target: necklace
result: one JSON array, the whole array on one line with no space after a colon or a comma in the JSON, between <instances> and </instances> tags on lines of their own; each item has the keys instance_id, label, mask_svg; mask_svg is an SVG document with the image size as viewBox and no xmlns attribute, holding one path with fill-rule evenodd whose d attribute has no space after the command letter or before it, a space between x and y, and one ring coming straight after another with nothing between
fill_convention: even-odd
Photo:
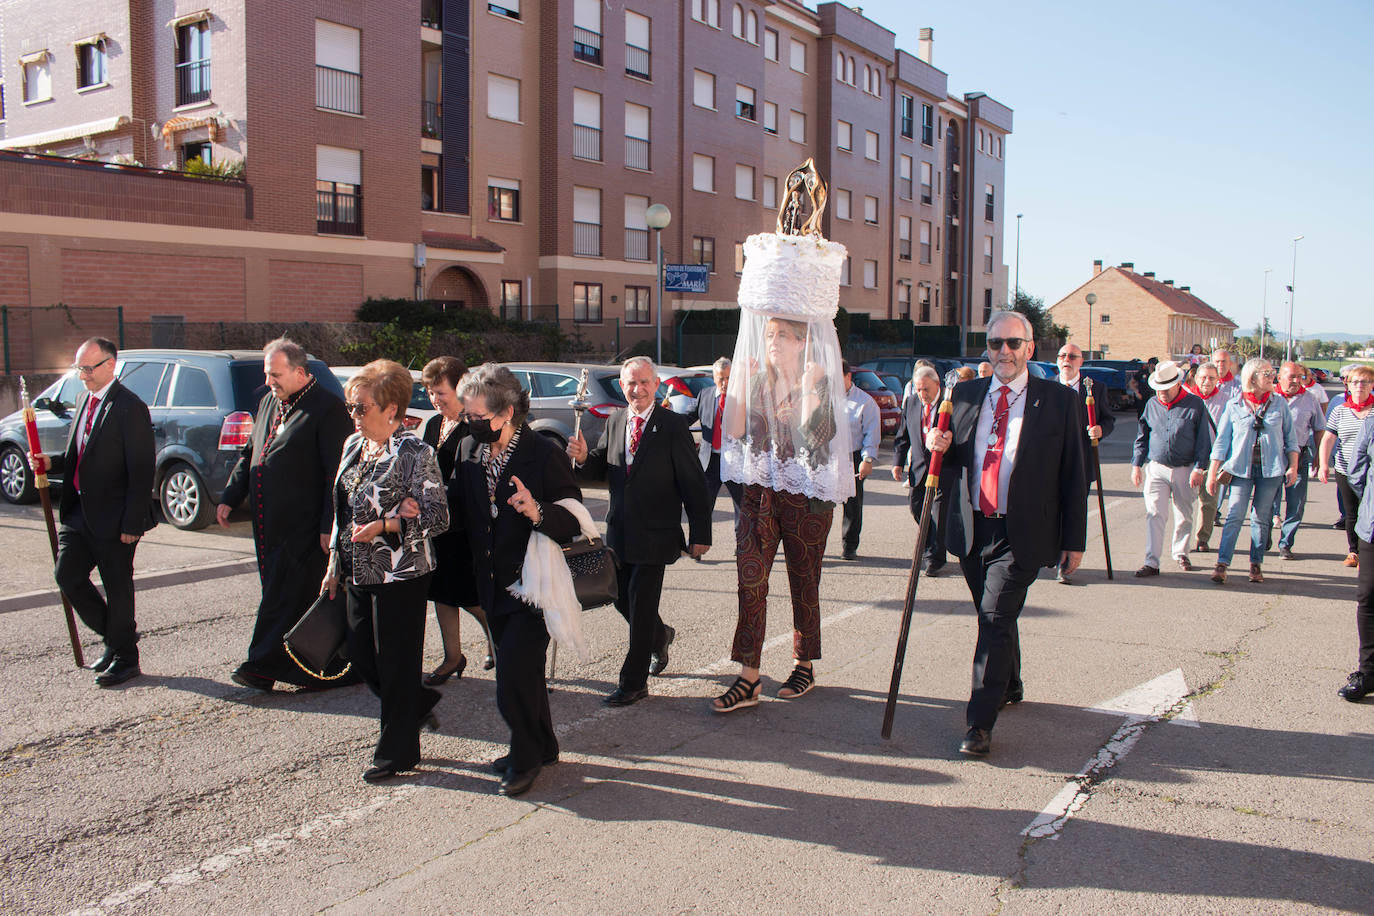
<instances>
[{"instance_id":1,"label":"necklace","mask_svg":"<svg viewBox=\"0 0 1374 916\"><path fill-rule=\"evenodd\" d=\"M298 391L285 400L278 400L276 415L276 421L273 435L281 435L287 420L302 398L315 384L315 379L312 374L309 382Z\"/></svg>"},{"instance_id":2,"label":"necklace","mask_svg":"<svg viewBox=\"0 0 1374 916\"><path fill-rule=\"evenodd\" d=\"M994 408L994 416L992 428L986 440L986 444L990 448L996 446L999 436L999 427L998 418ZM1027 384L1017 393L1009 398L1007 411L1003 418L1009 422L1011 410L1025 393L1029 386ZM987 396L987 403L989 407L993 407L992 395L995 387L990 384ZM1005 387L1010 391L1010 386L1000 382L998 387Z\"/></svg>"},{"instance_id":3,"label":"necklace","mask_svg":"<svg viewBox=\"0 0 1374 916\"><path fill-rule=\"evenodd\" d=\"M519 440L521 429L517 429L506 446L499 454L493 455L491 444L482 444L480 457L485 466L491 518L496 519L499 513L496 497L498 482Z\"/></svg>"},{"instance_id":4,"label":"necklace","mask_svg":"<svg viewBox=\"0 0 1374 916\"><path fill-rule=\"evenodd\" d=\"M447 439L457 428L461 421L457 419L451 420L445 417L441 422L438 440L438 445L443 445Z\"/></svg>"}]
</instances>

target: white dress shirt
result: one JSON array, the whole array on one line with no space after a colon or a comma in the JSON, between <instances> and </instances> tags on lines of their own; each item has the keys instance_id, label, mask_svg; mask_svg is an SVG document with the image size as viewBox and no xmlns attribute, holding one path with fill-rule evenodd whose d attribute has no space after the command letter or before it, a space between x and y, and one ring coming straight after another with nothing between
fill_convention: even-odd
<instances>
[{"instance_id":1,"label":"white dress shirt","mask_svg":"<svg viewBox=\"0 0 1374 916\"><path fill-rule=\"evenodd\" d=\"M87 440L86 427L87 418L90 410L90 401L86 401L86 408L78 419L77 445L79 454L83 451ZM104 407L109 391L113 384L113 378L110 383L90 396L99 400L96 409L97 416ZM92 423L90 432L94 433L94 421Z\"/></svg>"},{"instance_id":2,"label":"white dress shirt","mask_svg":"<svg viewBox=\"0 0 1374 916\"><path fill-rule=\"evenodd\" d=\"M648 433L648 419L656 404L651 402L648 408L642 413L637 413L630 407L626 407L627 417L624 443L627 469L633 465L634 455L630 449L630 445L634 429L634 419L637 415L645 421L641 435L641 445L643 434Z\"/></svg>"},{"instance_id":3,"label":"white dress shirt","mask_svg":"<svg viewBox=\"0 0 1374 916\"><path fill-rule=\"evenodd\" d=\"M1017 456L1024 414L1029 373L1025 371L1009 383L1009 407L1006 436L999 470L997 514L1003 514L1007 511L1009 481ZM992 432L996 409L1003 383L994 376L980 410L975 437L974 464L974 490L972 502L975 510L980 503L977 489L988 448L988 440Z\"/></svg>"}]
</instances>

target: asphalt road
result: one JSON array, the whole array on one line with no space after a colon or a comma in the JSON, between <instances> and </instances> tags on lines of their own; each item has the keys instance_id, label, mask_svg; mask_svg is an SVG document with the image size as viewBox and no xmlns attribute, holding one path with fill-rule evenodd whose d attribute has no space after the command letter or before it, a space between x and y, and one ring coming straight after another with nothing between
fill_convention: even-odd
<instances>
[{"instance_id":1,"label":"asphalt road","mask_svg":"<svg viewBox=\"0 0 1374 916\"><path fill-rule=\"evenodd\" d=\"M488 766L506 740L476 627L465 620L468 676L445 687L440 734L423 737L424 765L414 777L380 788L359 780L376 734L376 700L364 689L261 695L228 680L248 641L258 592L246 522L190 535L160 526L138 550L143 677L108 691L72 664L36 508L0 509L5 585L0 591L0 913L734 913L754 911L1001 913L1374 911L1374 702L1347 704L1334 694L1355 662L1354 571L1342 569L1343 534L1332 530L1335 487L1315 485L1294 562L1268 561L1266 584L1211 585L1206 569L1139 581L1130 575L1143 559L1143 500L1129 485L1127 425L1102 450L1116 579L1106 580L1095 500L1085 570L1072 587L1041 578L1021 619L1027 701L1003 712L986 762L959 757L975 622L957 569L921 582L893 739L879 736L915 526L886 468L870 482L860 563L840 562L838 514L822 580L823 646L816 691L791 703L772 698L789 668L790 613L782 561L774 569L763 705L722 717L707 705L733 678L728 656L736 606L730 510L723 493L715 517L715 546L701 565L683 560L668 570L663 614L679 631L667 676L653 681L651 699L614 711L599 702L614 686L627 631L611 608L586 615L595 659L581 666L564 654L552 702L564 755L523 798L500 798ZM432 621L425 655L432 666L441 654Z\"/></svg>"}]
</instances>

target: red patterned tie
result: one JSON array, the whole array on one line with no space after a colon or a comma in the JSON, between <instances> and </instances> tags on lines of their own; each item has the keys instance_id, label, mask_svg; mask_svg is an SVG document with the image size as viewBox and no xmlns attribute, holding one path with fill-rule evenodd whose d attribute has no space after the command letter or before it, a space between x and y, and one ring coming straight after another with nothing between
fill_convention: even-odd
<instances>
[{"instance_id":1,"label":"red patterned tie","mask_svg":"<svg viewBox=\"0 0 1374 916\"><path fill-rule=\"evenodd\" d=\"M83 434L79 443L77 465L73 482L75 489L80 492L80 462L93 427L93 422L98 409L99 398L92 396L89 400L83 430Z\"/></svg>"},{"instance_id":2,"label":"red patterned tie","mask_svg":"<svg viewBox=\"0 0 1374 916\"><path fill-rule=\"evenodd\" d=\"M980 487L980 510L985 516L997 513L998 502L1000 466L1005 445L1009 411L1009 387L1002 385L999 391L999 398L995 411L992 430L996 438L995 443L987 446L982 471Z\"/></svg>"},{"instance_id":3,"label":"red patterned tie","mask_svg":"<svg viewBox=\"0 0 1374 916\"><path fill-rule=\"evenodd\" d=\"M633 427L631 433L629 445L629 450L632 457L636 454L641 441L644 423L644 418L636 415L633 419Z\"/></svg>"},{"instance_id":4,"label":"red patterned tie","mask_svg":"<svg viewBox=\"0 0 1374 916\"><path fill-rule=\"evenodd\" d=\"M922 434L927 433L931 428L931 423L932 413L934 409L934 404L924 406L922 420Z\"/></svg>"},{"instance_id":5,"label":"red patterned tie","mask_svg":"<svg viewBox=\"0 0 1374 916\"><path fill-rule=\"evenodd\" d=\"M723 390L718 398L717 408L712 435L712 447L713 451L720 451L722 439L723 417L726 394Z\"/></svg>"}]
</instances>

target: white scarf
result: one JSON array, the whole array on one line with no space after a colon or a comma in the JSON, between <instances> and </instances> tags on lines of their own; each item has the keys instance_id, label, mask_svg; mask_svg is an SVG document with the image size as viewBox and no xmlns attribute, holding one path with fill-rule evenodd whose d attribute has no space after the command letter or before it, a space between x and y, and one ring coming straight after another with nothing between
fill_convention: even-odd
<instances>
[{"instance_id":1,"label":"white scarf","mask_svg":"<svg viewBox=\"0 0 1374 916\"><path fill-rule=\"evenodd\" d=\"M573 581L560 545L542 532L534 530L529 538L520 578L506 588L510 594L542 610L549 634L558 644L574 652L582 663L588 663L592 656L582 629L582 607L577 598ZM570 511L578 520L584 536L590 539L601 538L592 517L583 504L576 499L566 498L554 503Z\"/></svg>"}]
</instances>

